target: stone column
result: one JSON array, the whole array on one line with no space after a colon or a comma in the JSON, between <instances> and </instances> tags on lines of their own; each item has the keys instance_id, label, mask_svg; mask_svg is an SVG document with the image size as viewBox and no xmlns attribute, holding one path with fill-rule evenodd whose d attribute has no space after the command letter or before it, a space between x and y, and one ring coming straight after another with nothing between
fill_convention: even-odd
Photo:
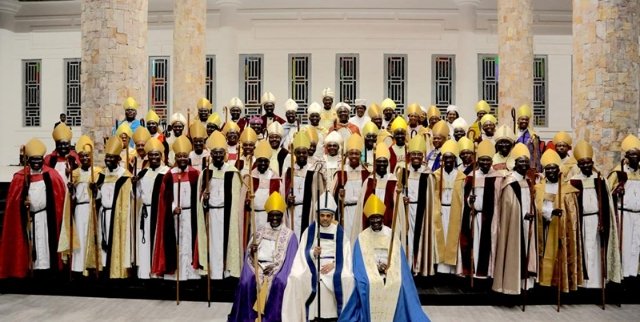
<instances>
[{"instance_id":1,"label":"stone column","mask_svg":"<svg viewBox=\"0 0 640 322\"><path fill-rule=\"evenodd\" d=\"M82 56L81 81L82 121L82 133L90 136L96 144L96 160L102 160L104 144L103 138L110 137L115 118L124 118L122 104L128 96L134 97L141 106L137 117L143 117L147 106L148 80L147 34L148 0L82 0L81 26Z\"/></svg>"},{"instance_id":2,"label":"stone column","mask_svg":"<svg viewBox=\"0 0 640 322\"><path fill-rule=\"evenodd\" d=\"M478 54L475 48L475 31L477 27L477 8L480 2L479 0L454 0L458 8L458 29L459 35L456 54L456 71L476 71L478 62ZM478 100L478 81L476 77L469 77L466 75L458 74L456 77L456 98L455 103L461 112L461 117L465 118L468 122L473 122L476 118L474 107Z\"/></svg>"},{"instance_id":3,"label":"stone column","mask_svg":"<svg viewBox=\"0 0 640 322\"><path fill-rule=\"evenodd\" d=\"M512 125L511 108L517 108L524 103L532 106L533 94L533 63L532 0L498 0L497 4L498 34L499 46L498 50L499 60L499 90L498 97L499 101L498 118L499 123Z\"/></svg>"},{"instance_id":4,"label":"stone column","mask_svg":"<svg viewBox=\"0 0 640 322\"><path fill-rule=\"evenodd\" d=\"M628 133L638 134L639 111L638 106L639 56L638 47L640 6L637 0L599 1L573 0L573 58L572 111L576 138L588 140L594 147L594 160L597 167L605 173L612 169L620 161L620 143Z\"/></svg>"},{"instance_id":5,"label":"stone column","mask_svg":"<svg viewBox=\"0 0 640 322\"><path fill-rule=\"evenodd\" d=\"M172 113L180 112L187 117L187 109L195 118L197 111L195 111L197 100L205 95L205 40L206 18L207 11L206 0L181 0L175 1L174 12L173 57L172 61L173 81L173 98Z\"/></svg>"}]
</instances>

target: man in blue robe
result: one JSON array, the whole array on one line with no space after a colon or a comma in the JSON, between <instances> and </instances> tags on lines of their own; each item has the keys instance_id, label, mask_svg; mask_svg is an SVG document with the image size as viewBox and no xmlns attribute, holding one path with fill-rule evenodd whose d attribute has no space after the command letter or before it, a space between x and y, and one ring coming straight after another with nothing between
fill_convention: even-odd
<instances>
[{"instance_id":1,"label":"man in blue robe","mask_svg":"<svg viewBox=\"0 0 640 322\"><path fill-rule=\"evenodd\" d=\"M382 224L383 216L386 206L374 193L367 200L363 211L369 222L369 227L360 233L354 247L353 258L353 271L355 279L355 289L338 320L339 321L386 321L430 321L421 306L410 269L398 238L395 235L391 246L392 230Z\"/></svg>"}]
</instances>

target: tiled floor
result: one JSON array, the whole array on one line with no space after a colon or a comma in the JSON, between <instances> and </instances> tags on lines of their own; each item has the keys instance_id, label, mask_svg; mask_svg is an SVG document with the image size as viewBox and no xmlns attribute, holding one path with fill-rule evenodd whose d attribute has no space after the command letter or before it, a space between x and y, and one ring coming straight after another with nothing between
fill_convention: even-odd
<instances>
[{"instance_id":1,"label":"tiled floor","mask_svg":"<svg viewBox=\"0 0 640 322\"><path fill-rule=\"evenodd\" d=\"M23 295L0 295L0 320L5 321L148 321L203 321L226 321L226 317L231 307L231 303L213 303L210 308L203 302L182 302L178 306L172 301L117 299L78 297ZM488 306L425 306L424 309L433 321L580 321L640 321L640 305L608 306L605 311L594 305L579 305L563 307L560 313L555 312L555 306L544 306L529 306L524 314L518 307L511 308Z\"/></svg>"}]
</instances>

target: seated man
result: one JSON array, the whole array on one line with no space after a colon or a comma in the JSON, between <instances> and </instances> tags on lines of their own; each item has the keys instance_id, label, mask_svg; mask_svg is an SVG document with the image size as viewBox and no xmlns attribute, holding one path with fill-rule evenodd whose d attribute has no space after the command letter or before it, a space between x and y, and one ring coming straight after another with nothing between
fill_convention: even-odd
<instances>
[{"instance_id":1,"label":"seated man","mask_svg":"<svg viewBox=\"0 0 640 322\"><path fill-rule=\"evenodd\" d=\"M349 297L353 288L353 275L351 271L351 252L349 238L345 236L344 231L333 219L338 209L333 196L330 192L326 192L320 196L319 218L320 228L314 221L303 234L300 245L293 264L285 292L282 317L284 321L306 321L318 318L322 320L336 320L342 311L343 305ZM320 274L320 281L318 284L318 274ZM316 300L320 296L320 303ZM321 262L318 266L318 257Z\"/></svg>"},{"instance_id":2,"label":"seated man","mask_svg":"<svg viewBox=\"0 0 640 322\"><path fill-rule=\"evenodd\" d=\"M370 226L360 233L354 247L353 260L353 269L356 285L354 290L338 320L339 321L429 321L421 306L411 272L407 264L407 260L401 247L399 239L393 235L394 241L392 246L391 243L393 231L388 227L383 225L383 217L386 208L384 203L373 193L367 200L364 211ZM392 252L388 252L391 247Z\"/></svg>"},{"instance_id":3,"label":"seated man","mask_svg":"<svg viewBox=\"0 0 640 322\"><path fill-rule=\"evenodd\" d=\"M268 224L258 229L251 240L249 250L242 270L233 305L228 321L241 322L255 321L259 313L263 321L280 321L282 313L283 295L287 281L298 246L297 238L291 229L281 224L286 208L286 204L283 198L278 192L274 192L267 200L264 206L268 214ZM258 281L259 288L255 287ZM256 277L256 267L258 273Z\"/></svg>"}]
</instances>

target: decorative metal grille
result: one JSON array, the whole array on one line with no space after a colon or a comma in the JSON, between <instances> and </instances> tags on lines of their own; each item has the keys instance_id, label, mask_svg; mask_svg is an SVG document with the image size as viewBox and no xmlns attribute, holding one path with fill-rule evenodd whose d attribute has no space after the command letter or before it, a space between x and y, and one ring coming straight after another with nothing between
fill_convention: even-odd
<instances>
[{"instance_id":1,"label":"decorative metal grille","mask_svg":"<svg viewBox=\"0 0 640 322\"><path fill-rule=\"evenodd\" d=\"M530 120L534 126L539 126L546 127L548 122L547 113L547 71L547 56L535 56L533 64L533 120Z\"/></svg>"},{"instance_id":2,"label":"decorative metal grille","mask_svg":"<svg viewBox=\"0 0 640 322\"><path fill-rule=\"evenodd\" d=\"M81 70L81 59L77 58L72 59L65 59L65 105L66 123L71 126L81 126L81 84L80 80Z\"/></svg>"},{"instance_id":3,"label":"decorative metal grille","mask_svg":"<svg viewBox=\"0 0 640 322\"><path fill-rule=\"evenodd\" d=\"M149 88L150 90L149 107L157 113L161 120L168 121L169 93L169 56L163 56L161 57L150 57L149 65L150 71L150 84Z\"/></svg>"},{"instance_id":4,"label":"decorative metal grille","mask_svg":"<svg viewBox=\"0 0 640 322\"><path fill-rule=\"evenodd\" d=\"M41 125L41 106L40 101L41 95L40 91L41 79L41 60L22 60L23 70L23 100L24 104L23 109L23 126L28 127L37 127Z\"/></svg>"},{"instance_id":5,"label":"decorative metal grille","mask_svg":"<svg viewBox=\"0 0 640 322\"><path fill-rule=\"evenodd\" d=\"M480 87L481 99L486 101L491 107L491 114L495 115L498 105L498 92L499 60L497 55L479 55L480 83Z\"/></svg>"},{"instance_id":6,"label":"decorative metal grille","mask_svg":"<svg viewBox=\"0 0 640 322\"><path fill-rule=\"evenodd\" d=\"M337 84L337 94L338 102L344 102L350 105L354 104L358 94L358 84L359 68L358 64L359 58L359 54L337 54L336 64ZM352 109L351 116L355 115L355 109Z\"/></svg>"},{"instance_id":7,"label":"decorative metal grille","mask_svg":"<svg viewBox=\"0 0 640 322\"><path fill-rule=\"evenodd\" d=\"M396 55L384 54L385 74L385 96L391 98L396 104L396 115L404 115L405 108L406 104L405 99L407 95L406 77L407 73L407 55Z\"/></svg>"},{"instance_id":8,"label":"decorative metal grille","mask_svg":"<svg viewBox=\"0 0 640 322\"><path fill-rule=\"evenodd\" d=\"M432 96L434 99L435 105L440 111L443 118L446 118L446 110L448 106L455 103L455 55L432 55Z\"/></svg>"},{"instance_id":9,"label":"decorative metal grille","mask_svg":"<svg viewBox=\"0 0 640 322\"><path fill-rule=\"evenodd\" d=\"M259 54L240 54L240 63L241 97L243 98L245 106L245 115L248 116L261 114L261 106L260 101L262 93L263 71L263 55Z\"/></svg>"},{"instance_id":10,"label":"decorative metal grille","mask_svg":"<svg viewBox=\"0 0 640 322\"><path fill-rule=\"evenodd\" d=\"M297 115L301 116L302 123L307 124L308 120L307 108L309 103L310 82L311 76L311 66L310 68L311 59L310 54L291 54L289 57L289 88L290 96L298 105Z\"/></svg>"},{"instance_id":11,"label":"decorative metal grille","mask_svg":"<svg viewBox=\"0 0 640 322\"><path fill-rule=\"evenodd\" d=\"M216 85L216 62L215 55L207 55L206 58L205 69L206 67L205 84L205 96L210 102L215 103Z\"/></svg>"}]
</instances>

